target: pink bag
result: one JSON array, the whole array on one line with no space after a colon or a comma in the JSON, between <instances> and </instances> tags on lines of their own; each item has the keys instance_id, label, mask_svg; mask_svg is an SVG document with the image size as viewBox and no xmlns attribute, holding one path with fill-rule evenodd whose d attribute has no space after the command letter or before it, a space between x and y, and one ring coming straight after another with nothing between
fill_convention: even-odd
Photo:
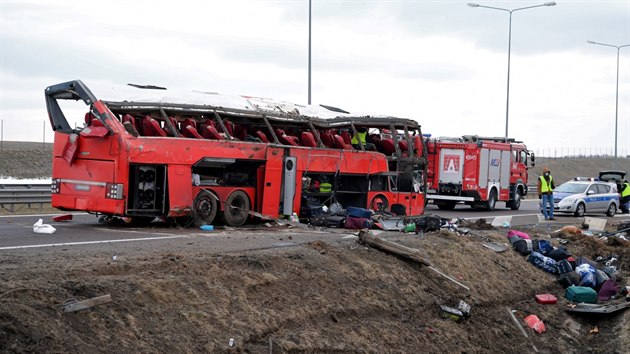
<instances>
[{"instance_id":1,"label":"pink bag","mask_svg":"<svg viewBox=\"0 0 630 354\"><path fill-rule=\"evenodd\" d=\"M507 234L508 239L509 238L514 237L518 237L522 239L530 239L530 236L527 234L523 232L515 230L509 230Z\"/></svg>"},{"instance_id":2,"label":"pink bag","mask_svg":"<svg viewBox=\"0 0 630 354\"><path fill-rule=\"evenodd\" d=\"M527 317L526 316L525 321L531 329L538 333L541 333L545 331L545 326L543 322L535 315L531 315Z\"/></svg>"}]
</instances>

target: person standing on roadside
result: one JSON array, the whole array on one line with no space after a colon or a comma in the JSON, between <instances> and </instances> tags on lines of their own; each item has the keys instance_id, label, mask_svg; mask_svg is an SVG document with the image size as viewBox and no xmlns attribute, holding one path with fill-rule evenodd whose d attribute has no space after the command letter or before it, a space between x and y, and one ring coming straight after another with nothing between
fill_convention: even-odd
<instances>
[{"instance_id":1,"label":"person standing on roadside","mask_svg":"<svg viewBox=\"0 0 630 354\"><path fill-rule=\"evenodd\" d=\"M620 194L620 208L623 214L630 214L630 183L626 180L625 180L621 187Z\"/></svg>"},{"instance_id":2,"label":"person standing on roadside","mask_svg":"<svg viewBox=\"0 0 630 354\"><path fill-rule=\"evenodd\" d=\"M537 188L538 186L539 199L542 199L542 210L545 220L555 220L554 215L553 217L554 210L553 189L555 189L555 185L549 169L545 166L543 169L543 175L539 177L538 183ZM547 208L549 205L549 211Z\"/></svg>"}]
</instances>

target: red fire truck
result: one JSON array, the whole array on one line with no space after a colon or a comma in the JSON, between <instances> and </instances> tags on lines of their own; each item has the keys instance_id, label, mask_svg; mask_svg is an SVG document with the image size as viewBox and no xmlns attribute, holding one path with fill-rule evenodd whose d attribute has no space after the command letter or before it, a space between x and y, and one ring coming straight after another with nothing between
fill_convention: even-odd
<instances>
[{"instance_id":1,"label":"red fire truck","mask_svg":"<svg viewBox=\"0 0 630 354\"><path fill-rule=\"evenodd\" d=\"M58 209L85 211L109 217L118 216L148 221L158 217L200 225L213 223L219 218L228 225L239 226L249 221L296 214L307 216L309 208L333 203L395 212L399 215L418 215L423 213L425 203L426 149L418 122L409 119L355 115L334 107L290 104L261 98L221 95L205 92L178 92L155 86L133 85L103 88L98 97L82 82L77 80L46 87L45 95L50 122L54 131L54 143L52 177L52 205ZM368 138L352 146L352 135L364 131ZM66 108L73 101L79 108ZM71 124L81 119L81 127Z\"/></svg>"},{"instance_id":2,"label":"red fire truck","mask_svg":"<svg viewBox=\"0 0 630 354\"><path fill-rule=\"evenodd\" d=\"M511 139L474 136L470 135L459 138L441 138L429 139L426 144L428 151L427 200L431 200L442 210L452 210L458 202L462 202L473 207L493 210L497 201L505 201L507 207L517 211L520 206L522 197L526 195L528 191L527 186L528 174L527 167L529 158L533 167L535 156L523 143Z\"/></svg>"}]
</instances>

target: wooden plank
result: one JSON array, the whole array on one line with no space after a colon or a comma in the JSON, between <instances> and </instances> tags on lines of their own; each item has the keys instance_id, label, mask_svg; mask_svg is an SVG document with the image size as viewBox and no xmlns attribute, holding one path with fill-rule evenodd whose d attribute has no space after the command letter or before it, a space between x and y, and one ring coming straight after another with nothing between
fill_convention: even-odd
<instances>
[{"instance_id":1,"label":"wooden plank","mask_svg":"<svg viewBox=\"0 0 630 354\"><path fill-rule=\"evenodd\" d=\"M419 262L420 263L427 266L432 266L427 255L419 249L412 248L377 237L368 231L362 230L359 234L359 240L368 245L404 258Z\"/></svg>"},{"instance_id":2,"label":"wooden plank","mask_svg":"<svg viewBox=\"0 0 630 354\"><path fill-rule=\"evenodd\" d=\"M111 302L111 298L110 294L101 296L81 301L76 301L69 303L63 305L64 312L74 312L96 306Z\"/></svg>"}]
</instances>

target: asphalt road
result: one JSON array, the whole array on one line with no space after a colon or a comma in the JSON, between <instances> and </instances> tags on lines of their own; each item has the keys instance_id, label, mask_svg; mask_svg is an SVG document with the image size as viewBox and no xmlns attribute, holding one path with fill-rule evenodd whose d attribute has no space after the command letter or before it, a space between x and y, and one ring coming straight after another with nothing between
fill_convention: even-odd
<instances>
[{"instance_id":1,"label":"asphalt road","mask_svg":"<svg viewBox=\"0 0 630 354\"><path fill-rule=\"evenodd\" d=\"M341 241L343 237L352 234L352 230L334 229L320 229L277 227L269 228L261 224L253 228L241 228L237 229L225 228L209 232L193 228L174 228L154 223L147 227L131 227L127 225L113 226L99 224L95 216L86 214L75 214L73 220L68 222L54 222L50 215L18 215L0 216L0 256L29 250L52 251L75 249L102 251L114 254L134 249L145 249L175 250L181 247L196 247L202 244L220 252L230 252L281 247L288 247L316 240ZM426 214L435 214L445 218L490 219L499 216L538 214L538 200L523 200L520 210L516 211L505 208L503 203L497 203L497 209L491 212L473 209L465 205L458 205L453 211L442 211L430 203L427 207ZM47 224L53 225L56 229L55 234L39 234L33 232L33 224L40 218ZM571 215L557 214L555 223L579 225L582 220ZM630 215L618 215L613 218L607 218L610 222L630 221ZM588 214L593 217L605 218L605 214Z\"/></svg>"}]
</instances>

